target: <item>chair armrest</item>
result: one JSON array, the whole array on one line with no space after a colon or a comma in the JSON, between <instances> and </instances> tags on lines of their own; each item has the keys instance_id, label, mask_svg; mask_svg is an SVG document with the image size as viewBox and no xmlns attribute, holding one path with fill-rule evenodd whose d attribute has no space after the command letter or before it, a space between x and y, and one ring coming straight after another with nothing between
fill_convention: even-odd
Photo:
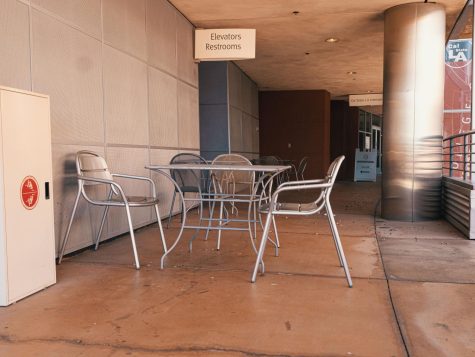
<instances>
[{"instance_id":1,"label":"chair armrest","mask_svg":"<svg viewBox=\"0 0 475 357\"><path fill-rule=\"evenodd\" d=\"M314 189L322 189L331 187L334 184L330 183L325 182L327 183L321 183L307 184L301 185L285 186L284 184L280 185L277 189L272 195L271 202L270 202L272 206L275 206L278 202L278 197L281 192ZM320 201L323 196L323 190L317 200L318 201Z\"/></svg>"},{"instance_id":2,"label":"chair armrest","mask_svg":"<svg viewBox=\"0 0 475 357\"><path fill-rule=\"evenodd\" d=\"M273 194L273 197L284 191L304 190L311 189L319 189L328 188L332 186L334 184L330 183L316 183L314 184L297 185L289 186L284 186L284 184L280 185L277 189Z\"/></svg>"},{"instance_id":3,"label":"chair armrest","mask_svg":"<svg viewBox=\"0 0 475 357\"><path fill-rule=\"evenodd\" d=\"M305 185L312 184L321 183L326 181L326 179L313 179L315 180L310 180L294 181L290 181L282 183L279 187L291 186L298 185Z\"/></svg>"},{"instance_id":4,"label":"chair armrest","mask_svg":"<svg viewBox=\"0 0 475 357\"><path fill-rule=\"evenodd\" d=\"M112 190L117 194L117 193L114 189L115 188L119 193L122 197L123 201L127 203L127 199L125 193L124 193L122 188L119 184L112 180L98 178L86 177L79 175L77 175L78 180L79 180L98 183L107 184L112 186ZM88 197L86 199L89 201Z\"/></svg>"},{"instance_id":5,"label":"chair armrest","mask_svg":"<svg viewBox=\"0 0 475 357\"><path fill-rule=\"evenodd\" d=\"M88 177L80 175L76 175L77 179L80 180L86 181L112 185L119 186L117 183L112 180L105 179L99 178Z\"/></svg>"},{"instance_id":6,"label":"chair armrest","mask_svg":"<svg viewBox=\"0 0 475 357\"><path fill-rule=\"evenodd\" d=\"M153 180L147 177L141 176L130 175L122 174L110 174L114 177L117 177L129 179L133 179L142 180L146 181L153 182Z\"/></svg>"},{"instance_id":7,"label":"chair armrest","mask_svg":"<svg viewBox=\"0 0 475 357\"><path fill-rule=\"evenodd\" d=\"M150 183L152 187L152 189L153 197L156 198L156 189L155 184L153 180L147 177L141 176L130 175L124 174L119 174L115 173L117 174L110 174L114 177L124 178L126 179L137 180L146 181Z\"/></svg>"}]
</instances>

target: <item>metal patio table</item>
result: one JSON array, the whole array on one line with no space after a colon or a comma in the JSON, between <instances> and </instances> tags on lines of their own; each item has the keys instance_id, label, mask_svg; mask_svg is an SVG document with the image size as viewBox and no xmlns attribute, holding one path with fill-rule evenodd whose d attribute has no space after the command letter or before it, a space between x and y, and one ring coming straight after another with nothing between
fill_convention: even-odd
<instances>
[{"instance_id":1,"label":"metal patio table","mask_svg":"<svg viewBox=\"0 0 475 357\"><path fill-rule=\"evenodd\" d=\"M155 172L165 177L173 183L182 201L184 206L186 201L200 202L201 207L200 212L200 224L198 225L186 225L187 212L191 207L183 209L183 221L177 237L174 242L164 253L161 258L161 267L163 270L165 257L172 252L179 242L183 234L184 229L194 229L197 231L190 241L189 246L191 252L192 242L200 230L216 230L221 231L226 230L249 231L250 233L253 250L257 253L251 229L252 224L256 225L258 221L255 215L253 220L248 209L248 219L233 219L213 218L211 211L209 219L202 216L203 202L210 202L213 204L225 202L234 204L240 202L248 203L250 206L258 202L263 199L262 192L258 189L264 187L268 193L269 197L272 190L272 183L274 178L281 173L291 168L291 166L279 165L241 165L229 163L223 164L187 164L179 163L177 164L155 164L144 167ZM243 194L237 193L230 194L217 191L204 193L199 192L198 197L186 198L178 185L169 174L169 170L207 170L211 172L216 171L239 171L261 173L250 194ZM232 222L243 222L248 223L248 228L238 227L229 227L228 224ZM201 221L208 221L208 226L202 226ZM213 225L210 223L219 221L219 225Z\"/></svg>"}]
</instances>

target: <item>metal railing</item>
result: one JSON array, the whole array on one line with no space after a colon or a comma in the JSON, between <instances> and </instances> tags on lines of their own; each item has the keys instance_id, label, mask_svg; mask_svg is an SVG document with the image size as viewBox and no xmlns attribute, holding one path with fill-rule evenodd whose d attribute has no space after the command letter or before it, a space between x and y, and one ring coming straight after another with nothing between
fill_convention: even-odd
<instances>
[{"instance_id":1,"label":"metal railing","mask_svg":"<svg viewBox=\"0 0 475 357\"><path fill-rule=\"evenodd\" d=\"M444 176L460 178L466 180L471 180L474 173L475 173L472 168L472 161L475 161L475 152L473 148L475 136L475 130L470 131L450 136L443 139L443 172Z\"/></svg>"}]
</instances>

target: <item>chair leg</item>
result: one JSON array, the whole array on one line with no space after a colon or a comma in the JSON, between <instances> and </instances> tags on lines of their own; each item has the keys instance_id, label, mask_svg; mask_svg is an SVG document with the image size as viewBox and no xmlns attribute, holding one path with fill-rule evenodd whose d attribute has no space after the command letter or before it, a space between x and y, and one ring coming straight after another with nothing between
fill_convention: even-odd
<instances>
[{"instance_id":1,"label":"chair leg","mask_svg":"<svg viewBox=\"0 0 475 357\"><path fill-rule=\"evenodd\" d=\"M269 211L264 228L260 244L259 250L257 256L256 261L253 272L251 277L251 281L253 284L256 280L257 274L259 267L260 264L263 263L262 261L265 248L268 237L273 216L271 211Z\"/></svg>"},{"instance_id":2,"label":"chair leg","mask_svg":"<svg viewBox=\"0 0 475 357\"><path fill-rule=\"evenodd\" d=\"M97 236L96 235L95 245L94 249L97 251L100 241L100 239L103 229L105 222L105 220L109 210L109 206L106 206L102 217L100 227Z\"/></svg>"},{"instance_id":3,"label":"chair leg","mask_svg":"<svg viewBox=\"0 0 475 357\"><path fill-rule=\"evenodd\" d=\"M254 202L253 207L254 213L253 211L254 225L254 239L257 239L257 204L258 203Z\"/></svg>"},{"instance_id":4,"label":"chair leg","mask_svg":"<svg viewBox=\"0 0 475 357\"><path fill-rule=\"evenodd\" d=\"M203 202L203 197L200 193L199 198L199 221L198 226L201 227L203 219L203 211L204 207ZM191 241L195 240L198 235L199 234L201 229L200 228L196 228L195 232L191 238L190 241ZM191 243L190 246L191 248Z\"/></svg>"},{"instance_id":5,"label":"chair leg","mask_svg":"<svg viewBox=\"0 0 475 357\"><path fill-rule=\"evenodd\" d=\"M168 229L171 222L172 217L172 213L176 197L176 192L174 189L173 195L172 202L170 207L168 219L167 224L167 229Z\"/></svg>"},{"instance_id":6,"label":"chair leg","mask_svg":"<svg viewBox=\"0 0 475 357\"><path fill-rule=\"evenodd\" d=\"M340 250L335 239L333 238L339 261L341 267L343 267L343 262ZM335 237L336 234L331 221L329 217L329 213L327 211L326 215L331 229L332 235L332 237Z\"/></svg>"},{"instance_id":7,"label":"chair leg","mask_svg":"<svg viewBox=\"0 0 475 357\"><path fill-rule=\"evenodd\" d=\"M130 234L132 246L134 256L135 264L137 270L140 269L140 265L139 261L138 256L135 239L134 231L131 218L130 209L128 205L126 205L125 208L126 210L129 227Z\"/></svg>"},{"instance_id":8,"label":"chair leg","mask_svg":"<svg viewBox=\"0 0 475 357\"><path fill-rule=\"evenodd\" d=\"M160 215L158 205L156 204L153 206L155 207L155 211L159 227L162 243L164 249L164 253L166 253L168 251L164 233Z\"/></svg>"},{"instance_id":9,"label":"chair leg","mask_svg":"<svg viewBox=\"0 0 475 357\"><path fill-rule=\"evenodd\" d=\"M203 203L203 199L200 194L199 205L200 205L199 208L199 224L198 224L200 227L203 219L203 210L204 206Z\"/></svg>"},{"instance_id":10,"label":"chair leg","mask_svg":"<svg viewBox=\"0 0 475 357\"><path fill-rule=\"evenodd\" d=\"M185 202L183 200L181 203L180 223L183 223L184 212L186 208L185 206Z\"/></svg>"},{"instance_id":11,"label":"chair leg","mask_svg":"<svg viewBox=\"0 0 475 357\"><path fill-rule=\"evenodd\" d=\"M205 237L205 240L208 240L209 232L210 232L210 228L212 225L212 221L214 213L215 205L216 202L214 201L211 203L210 201L209 213L209 217L208 226Z\"/></svg>"},{"instance_id":12,"label":"chair leg","mask_svg":"<svg viewBox=\"0 0 475 357\"><path fill-rule=\"evenodd\" d=\"M256 239L255 230L253 233L253 224L251 221L251 214L253 210L254 206L252 201L249 202L248 211L248 230L251 243L253 249L256 254L257 254L257 250L254 241ZM255 210L254 212L254 217L255 215ZM255 222L255 217L254 220Z\"/></svg>"},{"instance_id":13,"label":"chair leg","mask_svg":"<svg viewBox=\"0 0 475 357\"><path fill-rule=\"evenodd\" d=\"M99 245L100 237L102 233L105 222L105 220L109 210L109 206L106 206L104 210L103 216L102 216L100 228L97 235L95 243L95 248L93 248L97 251ZM108 200L110 201L112 197L113 193L113 190L111 189L108 196Z\"/></svg>"},{"instance_id":14,"label":"chair leg","mask_svg":"<svg viewBox=\"0 0 475 357\"><path fill-rule=\"evenodd\" d=\"M352 281L347 263L344 253L343 249L336 224L330 204L327 198L326 205L325 203L328 218L332 227L333 236L337 250L341 258L342 263L349 287L352 287Z\"/></svg>"},{"instance_id":15,"label":"chair leg","mask_svg":"<svg viewBox=\"0 0 475 357\"><path fill-rule=\"evenodd\" d=\"M276 244L277 248L280 248L280 244L277 228L275 218L275 216L273 216L272 221L273 219L274 236L275 234Z\"/></svg>"},{"instance_id":16,"label":"chair leg","mask_svg":"<svg viewBox=\"0 0 475 357\"><path fill-rule=\"evenodd\" d=\"M220 210L219 225L221 226L223 222L223 210L224 202L221 202ZM221 236L222 231L220 228L218 231L217 249L218 251L220 250Z\"/></svg>"},{"instance_id":17,"label":"chair leg","mask_svg":"<svg viewBox=\"0 0 475 357\"><path fill-rule=\"evenodd\" d=\"M61 249L60 255L58 260L58 264L61 264L62 260L65 250L69 237L70 232L72 224L77 208L79 200L81 193L80 188L78 188L78 192L76 198L73 208L72 212L68 225Z\"/></svg>"}]
</instances>

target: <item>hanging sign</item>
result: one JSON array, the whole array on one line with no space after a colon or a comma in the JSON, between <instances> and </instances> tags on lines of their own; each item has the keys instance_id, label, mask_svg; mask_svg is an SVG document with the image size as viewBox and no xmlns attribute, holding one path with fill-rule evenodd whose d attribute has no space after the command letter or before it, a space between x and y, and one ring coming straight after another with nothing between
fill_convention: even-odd
<instances>
[{"instance_id":1,"label":"hanging sign","mask_svg":"<svg viewBox=\"0 0 475 357\"><path fill-rule=\"evenodd\" d=\"M20 197L23 205L26 209L31 210L35 208L38 202L39 194L39 190L38 183L33 176L28 176L23 179L21 186L21 190Z\"/></svg>"},{"instance_id":2,"label":"hanging sign","mask_svg":"<svg viewBox=\"0 0 475 357\"><path fill-rule=\"evenodd\" d=\"M195 59L202 61L239 60L255 58L256 36L256 29L197 29L195 32Z\"/></svg>"},{"instance_id":3,"label":"hanging sign","mask_svg":"<svg viewBox=\"0 0 475 357\"><path fill-rule=\"evenodd\" d=\"M366 106L379 106L383 105L383 95L381 94L364 94L360 95L349 95L349 106L359 106L357 107Z\"/></svg>"}]
</instances>

